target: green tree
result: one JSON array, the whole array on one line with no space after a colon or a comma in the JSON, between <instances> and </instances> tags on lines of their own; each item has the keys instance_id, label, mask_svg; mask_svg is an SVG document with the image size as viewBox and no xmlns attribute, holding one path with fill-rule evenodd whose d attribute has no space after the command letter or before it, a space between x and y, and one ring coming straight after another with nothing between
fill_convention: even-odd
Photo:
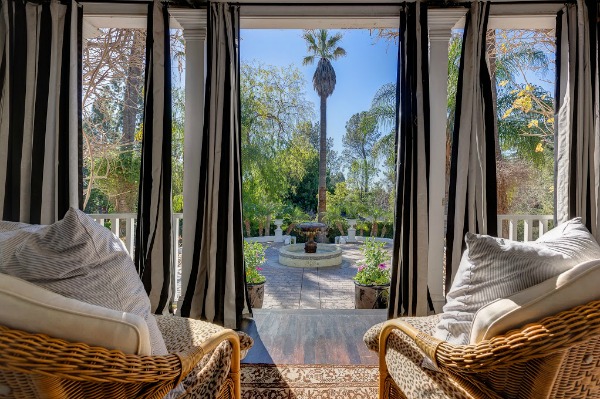
<instances>
[{"instance_id":1,"label":"green tree","mask_svg":"<svg viewBox=\"0 0 600 399\"><path fill-rule=\"evenodd\" d=\"M553 126L554 100L552 94L532 80L553 84L552 78L547 79L545 75L553 69L555 40L548 30L490 30L486 41L492 79L494 83L494 97L498 121L496 133L498 190L498 213L522 212L537 213L539 209L548 210L549 197L553 193L552 180L547 178L553 165ZM459 66L462 47L462 32L454 31L450 41L448 64L448 113L446 155L446 170L448 176L452 134L454 123ZM378 122L389 125L395 119L395 110L392 106L396 89L393 83L380 88L374 99L371 111L378 115ZM384 135L376 147L383 155L387 149L386 178L395 172L388 166L395 165L395 158L389 151L393 146L392 136ZM390 30L381 30L376 32L379 38L397 42L397 32ZM531 197L532 193L545 196L537 202L545 205L532 207L527 211L529 204L537 203Z\"/></svg>"},{"instance_id":2,"label":"green tree","mask_svg":"<svg viewBox=\"0 0 600 399\"><path fill-rule=\"evenodd\" d=\"M376 120L380 130L386 132L374 145L372 150L375 157L383 162L383 174L387 184L390 188L395 185L396 175L396 158L395 135L395 130L397 107L397 101L396 84L392 83L387 83L377 90L372 101L370 113Z\"/></svg>"},{"instance_id":3,"label":"green tree","mask_svg":"<svg viewBox=\"0 0 600 399\"><path fill-rule=\"evenodd\" d=\"M326 211L326 170L327 166L326 153L327 142L326 105L327 98L332 94L335 88L336 80L336 74L330 62L346 55L346 51L342 48L338 46L342 38L342 33L337 33L330 37L327 30L322 29L316 31L310 30L304 32L303 37L307 44L308 54L303 60L303 65L312 65L317 58L319 59L313 78L313 86L320 98L320 139L319 162L319 183L318 206L318 220L322 221Z\"/></svg>"},{"instance_id":4,"label":"green tree","mask_svg":"<svg viewBox=\"0 0 600 399\"><path fill-rule=\"evenodd\" d=\"M271 215L282 212L286 199L300 192L299 188L309 172L309 169L319 155L310 143L310 133L314 109L313 104L305 99L304 78L297 67L276 67L253 62L241 64L242 140L242 191L244 220L247 235L253 234L252 225L256 225L259 236L265 227L269 227Z\"/></svg>"},{"instance_id":5,"label":"green tree","mask_svg":"<svg viewBox=\"0 0 600 399\"><path fill-rule=\"evenodd\" d=\"M353 114L346 124L346 132L342 139L345 157L350 160L350 166L351 170L355 169L358 176L358 185L361 198L369 192L369 185L371 180L377 175L376 158L374 155L373 150L381 135L377 127L377 121L376 117L367 111Z\"/></svg>"}]
</instances>

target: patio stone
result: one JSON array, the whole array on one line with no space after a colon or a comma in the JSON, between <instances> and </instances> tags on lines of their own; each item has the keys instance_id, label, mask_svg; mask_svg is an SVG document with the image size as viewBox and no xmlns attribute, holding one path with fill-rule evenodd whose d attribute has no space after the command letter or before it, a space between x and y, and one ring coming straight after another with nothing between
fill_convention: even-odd
<instances>
[{"instance_id":1,"label":"patio stone","mask_svg":"<svg viewBox=\"0 0 600 399\"><path fill-rule=\"evenodd\" d=\"M363 257L361 251L362 244L357 243L341 245L343 261L340 266L317 268L297 268L289 267L279 264L278 259L279 255L278 250L284 244L278 243L266 243L266 259L262 273L267 279L265 286L264 309L354 309L354 284L353 279ZM391 245L387 244L386 248L391 255Z\"/></svg>"}]
</instances>

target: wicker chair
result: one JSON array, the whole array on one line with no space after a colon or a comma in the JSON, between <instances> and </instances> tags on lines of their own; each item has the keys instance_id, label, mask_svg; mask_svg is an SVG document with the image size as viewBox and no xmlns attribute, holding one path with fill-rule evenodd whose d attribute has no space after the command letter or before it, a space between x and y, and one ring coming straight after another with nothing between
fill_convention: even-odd
<instances>
[{"instance_id":1,"label":"wicker chair","mask_svg":"<svg viewBox=\"0 0 600 399\"><path fill-rule=\"evenodd\" d=\"M379 336L380 398L523 398L550 398L554 399L581 398L600 398L600 301L594 301L571 309L474 345L457 346L431 337L426 330L435 325L436 316L394 319L384 323ZM440 371L432 371L422 367L423 352L432 359Z\"/></svg>"},{"instance_id":2,"label":"wicker chair","mask_svg":"<svg viewBox=\"0 0 600 399\"><path fill-rule=\"evenodd\" d=\"M231 330L224 329L204 341L201 345L193 347L184 352L162 356L142 356L126 354L120 351L88 346L83 343L73 343L40 334L33 334L0 326L0 398L87 398L162 398L185 378L208 352L215 350L220 343L227 341L231 344L232 354L229 376L221 387L219 398L240 398L240 340L238 334Z\"/></svg>"}]
</instances>

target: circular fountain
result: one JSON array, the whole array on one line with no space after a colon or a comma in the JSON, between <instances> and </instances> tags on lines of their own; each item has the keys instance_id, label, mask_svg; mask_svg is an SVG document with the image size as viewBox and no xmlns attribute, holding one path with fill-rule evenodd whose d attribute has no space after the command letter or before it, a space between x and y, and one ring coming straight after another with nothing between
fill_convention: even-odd
<instances>
[{"instance_id":1,"label":"circular fountain","mask_svg":"<svg viewBox=\"0 0 600 399\"><path fill-rule=\"evenodd\" d=\"M293 267L312 268L334 266L339 266L342 262L342 251L338 246L331 244L316 243L314 240L315 234L327 227L324 223L308 222L297 224L297 227L307 236L308 240L305 244L295 244L283 246L279 250L279 263L283 265Z\"/></svg>"}]
</instances>

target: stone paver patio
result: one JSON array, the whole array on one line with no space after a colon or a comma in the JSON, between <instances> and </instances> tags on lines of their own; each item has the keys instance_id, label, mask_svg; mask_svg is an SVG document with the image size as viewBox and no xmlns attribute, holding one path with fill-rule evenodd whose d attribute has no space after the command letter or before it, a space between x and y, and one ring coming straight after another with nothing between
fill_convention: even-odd
<instances>
[{"instance_id":1,"label":"stone paver patio","mask_svg":"<svg viewBox=\"0 0 600 399\"><path fill-rule=\"evenodd\" d=\"M343 263L339 266L320 268L297 268L284 266L278 263L278 249L284 244L274 243L266 243L266 262L263 266L262 274L266 276L265 292L263 309L354 309L354 283L352 279L355 275L360 262L363 256L360 250L363 244L347 244L341 245L343 252ZM391 245L387 244L385 248L391 252Z\"/></svg>"}]
</instances>

